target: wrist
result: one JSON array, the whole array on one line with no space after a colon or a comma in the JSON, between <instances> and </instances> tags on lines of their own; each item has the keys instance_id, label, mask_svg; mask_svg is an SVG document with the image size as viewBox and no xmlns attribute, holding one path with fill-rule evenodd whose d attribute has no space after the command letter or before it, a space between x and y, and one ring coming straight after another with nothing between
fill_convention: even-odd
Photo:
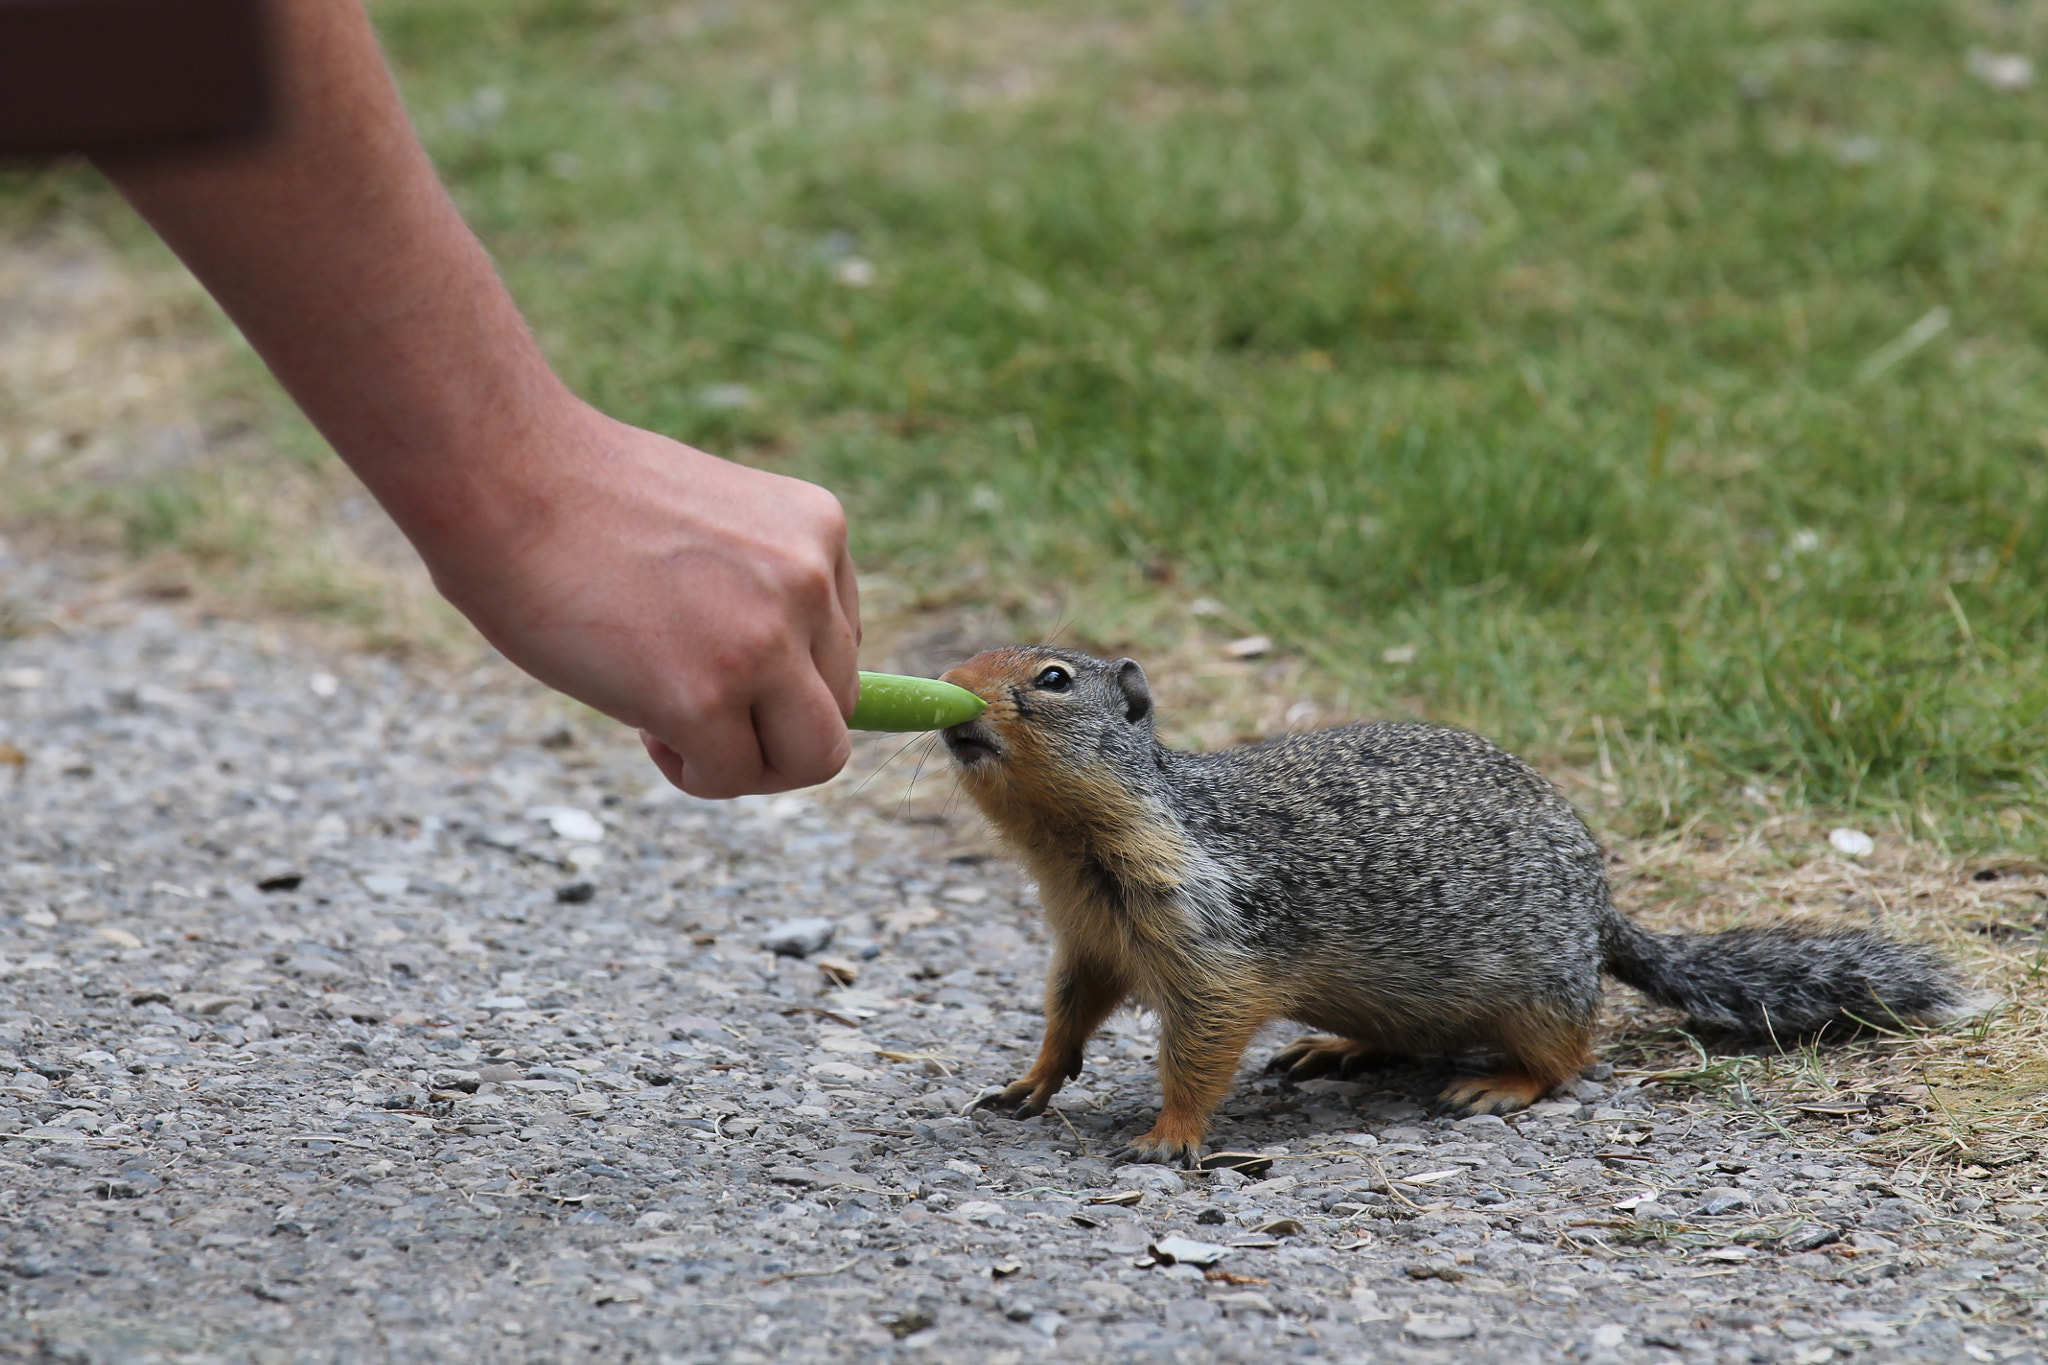
<instances>
[{"instance_id":1,"label":"wrist","mask_svg":"<svg viewBox=\"0 0 2048 1365\"><path fill-rule=\"evenodd\" d=\"M379 443L375 451L340 451L344 458L408 538L446 591L479 573L487 575L525 548L547 538L588 496L592 472L605 458L609 420L555 382L495 403L487 401L456 419L420 422L405 438Z\"/></svg>"}]
</instances>

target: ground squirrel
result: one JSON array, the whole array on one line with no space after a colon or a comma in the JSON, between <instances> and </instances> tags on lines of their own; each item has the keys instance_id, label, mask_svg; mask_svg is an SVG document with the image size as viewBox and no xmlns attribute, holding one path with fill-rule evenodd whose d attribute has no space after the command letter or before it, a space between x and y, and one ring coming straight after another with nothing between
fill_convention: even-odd
<instances>
[{"instance_id":1,"label":"ground squirrel","mask_svg":"<svg viewBox=\"0 0 2048 1365\"><path fill-rule=\"evenodd\" d=\"M1082 1069L1084 1044L1113 1009L1131 999L1158 1013L1163 1110L1123 1156L1196 1162L1210 1118L1256 1031L1281 1018L1328 1032L1287 1046L1273 1063L1296 1079L1475 1046L1506 1054L1501 1070L1452 1082L1440 1099L1453 1112L1504 1114L1530 1105L1585 1066L1603 971L1711 1028L1793 1038L1858 1021L1939 1020L1959 1010L1963 992L1932 950L1859 929L1807 934L1773 927L1694 936L1653 934L1620 917L1611 904L1600 847L1567 801L1529 766L1472 733L1415 722L1361 723L1208 754L1168 750L1154 738L1151 688L1140 665L1045 646L991 649L943 675L990 703L981 718L944 732L966 790L1034 875L1055 942L1042 1050L1026 1075L980 1101L1028 1118Z\"/></svg>"}]
</instances>

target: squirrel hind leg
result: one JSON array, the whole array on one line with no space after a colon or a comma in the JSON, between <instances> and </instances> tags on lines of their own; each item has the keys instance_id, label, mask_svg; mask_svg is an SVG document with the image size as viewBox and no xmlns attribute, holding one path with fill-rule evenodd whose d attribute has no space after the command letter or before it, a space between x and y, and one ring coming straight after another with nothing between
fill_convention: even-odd
<instances>
[{"instance_id":1,"label":"squirrel hind leg","mask_svg":"<svg viewBox=\"0 0 2048 1365\"><path fill-rule=\"evenodd\" d=\"M1591 1059L1589 1027L1550 1020L1539 1023L1523 1020L1520 1027L1503 1031L1497 1039L1508 1053L1508 1066L1488 1075L1457 1079L1439 1094L1439 1103L1447 1110L1462 1116L1511 1113L1525 1109L1577 1074Z\"/></svg>"},{"instance_id":2,"label":"squirrel hind leg","mask_svg":"<svg viewBox=\"0 0 2048 1365\"><path fill-rule=\"evenodd\" d=\"M1306 1035L1290 1043L1273 1056L1265 1068L1266 1074L1283 1073L1288 1081L1300 1081L1333 1075L1343 1080L1365 1070L1390 1064L1400 1059L1398 1055L1356 1040L1333 1035Z\"/></svg>"}]
</instances>

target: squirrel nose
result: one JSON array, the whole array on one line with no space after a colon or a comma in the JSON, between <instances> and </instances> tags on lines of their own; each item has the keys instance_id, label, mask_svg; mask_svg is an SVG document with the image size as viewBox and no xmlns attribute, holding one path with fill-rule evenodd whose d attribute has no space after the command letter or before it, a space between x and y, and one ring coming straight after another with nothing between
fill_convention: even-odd
<instances>
[{"instance_id":1,"label":"squirrel nose","mask_svg":"<svg viewBox=\"0 0 2048 1365\"><path fill-rule=\"evenodd\" d=\"M950 669L940 675L938 680L962 687L987 701L993 700L989 686L991 680L985 672L972 666L975 662L971 660L966 664Z\"/></svg>"}]
</instances>

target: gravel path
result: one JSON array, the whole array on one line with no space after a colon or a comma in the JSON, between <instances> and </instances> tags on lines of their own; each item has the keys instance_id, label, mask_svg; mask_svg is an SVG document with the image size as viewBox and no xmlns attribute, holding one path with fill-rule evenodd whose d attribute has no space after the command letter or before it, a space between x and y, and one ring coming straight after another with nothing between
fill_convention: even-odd
<instances>
[{"instance_id":1,"label":"gravel path","mask_svg":"<svg viewBox=\"0 0 2048 1365\"><path fill-rule=\"evenodd\" d=\"M563 712L500 668L449 678L325 650L274 630L118 599L0 556L0 587L23 634L0 649L0 1277L11 1358L70 1362L601 1361L1614 1361L2042 1360L2039 1207L1997 1207L1790 1140L1727 1106L1592 1078L1527 1115L1449 1123L1425 1115L1428 1073L1294 1087L1248 1076L1219 1118L1216 1140L1272 1159L1249 1175L1110 1166L1098 1155L1150 1121L1154 1095L1148 1022L1120 1016L1055 1114L1025 1123L959 1113L970 1096L1021 1071L1035 1046L1044 939L1015 872L978 854L965 826L905 822L833 793L705 805L667 791L615 734L563 729Z\"/></svg>"}]
</instances>

